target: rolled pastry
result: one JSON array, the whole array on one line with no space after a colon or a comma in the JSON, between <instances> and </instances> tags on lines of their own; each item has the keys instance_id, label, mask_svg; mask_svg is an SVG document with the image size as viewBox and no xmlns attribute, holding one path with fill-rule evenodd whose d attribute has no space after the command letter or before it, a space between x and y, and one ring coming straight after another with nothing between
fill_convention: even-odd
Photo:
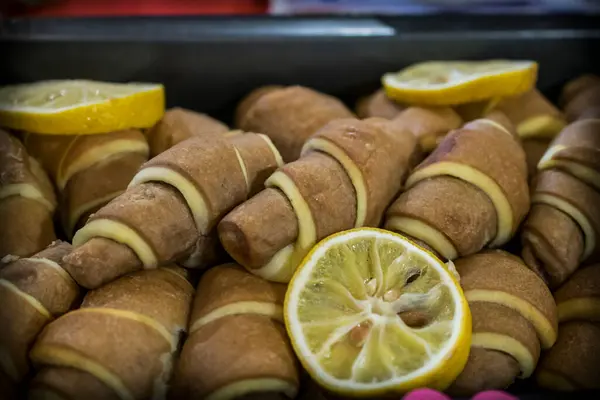
<instances>
[{"instance_id":1,"label":"rolled pastry","mask_svg":"<svg viewBox=\"0 0 600 400\"><path fill-rule=\"evenodd\" d=\"M557 108L536 89L532 90L521 95L503 99L492 109L503 112L511 121L516 129L518 136L524 140L529 139L541 138L552 139L563 129L566 124L565 119L560 110Z\"/></svg>"},{"instance_id":2,"label":"rolled pastry","mask_svg":"<svg viewBox=\"0 0 600 400\"><path fill-rule=\"evenodd\" d=\"M362 119L374 117L389 119L393 119L399 115L406 107L389 99L383 89L379 89L373 93L358 100L355 107L357 116Z\"/></svg>"},{"instance_id":3,"label":"rolled pastry","mask_svg":"<svg viewBox=\"0 0 600 400\"><path fill-rule=\"evenodd\" d=\"M222 400L254 398L258 399L285 398L293 399L298 391L299 374L296 360L283 324L282 307L286 289L284 285L268 282L250 274L235 264L227 264L212 269L204 274L198 286L191 316L188 337L184 344L175 372L171 395L172 399L193 399Z\"/></svg>"},{"instance_id":4,"label":"rolled pastry","mask_svg":"<svg viewBox=\"0 0 600 400\"><path fill-rule=\"evenodd\" d=\"M234 121L236 127L241 127L242 121L249 110L256 102L259 98L266 94L276 90L282 89L284 86L276 85L267 85L265 86L259 87L253 90L249 93L241 100L236 108L235 112Z\"/></svg>"},{"instance_id":5,"label":"rolled pastry","mask_svg":"<svg viewBox=\"0 0 600 400\"><path fill-rule=\"evenodd\" d=\"M0 329L0 372L6 375L15 383L21 382L26 376L30 370L28 353L31 346L42 329L55 318L67 312L75 305L80 293L79 287L61 265L63 257L71 251L71 245L65 242L56 241L40 252L29 258L22 258L0 269L0 325L4 328Z\"/></svg>"},{"instance_id":6,"label":"rolled pastry","mask_svg":"<svg viewBox=\"0 0 600 400\"><path fill-rule=\"evenodd\" d=\"M557 342L543 358L538 369L536 376L539 385L548 389L565 391L599 389L600 385L599 375L597 366L600 362L600 311L600 265L596 264L576 271L555 293L555 297L560 324Z\"/></svg>"},{"instance_id":7,"label":"rolled pastry","mask_svg":"<svg viewBox=\"0 0 600 400\"><path fill-rule=\"evenodd\" d=\"M600 78L595 75L584 75L571 81L563 88L562 98L562 106L566 116L567 120L571 122L581 118L590 110L600 106Z\"/></svg>"},{"instance_id":8,"label":"rolled pastry","mask_svg":"<svg viewBox=\"0 0 600 400\"><path fill-rule=\"evenodd\" d=\"M563 87L561 95L560 94L559 104L562 108L573 99L577 95L591 87L595 86L600 85L600 76L592 74L584 74L567 82Z\"/></svg>"},{"instance_id":9,"label":"rolled pastry","mask_svg":"<svg viewBox=\"0 0 600 400\"><path fill-rule=\"evenodd\" d=\"M473 324L472 348L466 367L448 391L454 395L461 396L469 396L484 390L503 389L510 385L516 378L527 378L532 375L537 365L540 354L540 348L550 348L556 340L557 330L557 312L551 293L542 281L524 265L520 259L506 252L496 250L484 252L456 260L455 266L461 278L461 283L471 309Z\"/></svg>"},{"instance_id":10,"label":"rolled pastry","mask_svg":"<svg viewBox=\"0 0 600 400\"><path fill-rule=\"evenodd\" d=\"M173 360L182 333L186 331L190 305L194 291L182 269L174 267L135 272L87 294L80 308L66 314L49 324L39 337L30 354L32 361L39 371L29 388L33 398L59 398L67 400L75 400L83 398L97 398L101 392L107 395L103 398L127 400L164 399L167 391L167 383L171 377Z\"/></svg>"},{"instance_id":11,"label":"rolled pastry","mask_svg":"<svg viewBox=\"0 0 600 400\"><path fill-rule=\"evenodd\" d=\"M349 118L353 116L343 103L334 97L300 86L292 86L281 88L275 88L264 93L258 98L240 119L239 128L245 131L262 133L268 136L280 152L285 162L290 162L299 158L304 143L312 134L332 120L340 118Z\"/></svg>"},{"instance_id":12,"label":"rolled pastry","mask_svg":"<svg viewBox=\"0 0 600 400\"><path fill-rule=\"evenodd\" d=\"M279 282L287 282L300 261L317 241L333 233L354 227L367 226L379 226L384 210L400 189L409 169L418 159L419 151L416 140L408 131L396 129L393 123L383 119L373 118L364 120L346 119L332 121L317 132L304 146L303 155L299 160L285 165L268 178L266 185L270 188L261 192L249 201L229 213L220 223L218 229L220 239L226 251L238 262L252 272L267 279Z\"/></svg>"},{"instance_id":13,"label":"rolled pastry","mask_svg":"<svg viewBox=\"0 0 600 400\"><path fill-rule=\"evenodd\" d=\"M539 170L560 169L565 171L600 191L600 119L586 119L574 122L565 128L553 142L539 162L538 166Z\"/></svg>"},{"instance_id":14,"label":"rolled pastry","mask_svg":"<svg viewBox=\"0 0 600 400\"><path fill-rule=\"evenodd\" d=\"M83 226L90 215L124 192L132 178L143 163L147 161L146 155L133 153L134 154L117 154L90 167L74 175L67 184L62 194L61 216L64 228L68 237L72 237L74 232Z\"/></svg>"},{"instance_id":15,"label":"rolled pastry","mask_svg":"<svg viewBox=\"0 0 600 400\"><path fill-rule=\"evenodd\" d=\"M536 178L536 184L532 198L533 207L522 232L523 258L532 269L540 274L553 289L562 283L574 272L581 262L598 252L598 240L600 233L600 213L597 206L600 201L600 193L570 174L557 169L548 169L540 172Z\"/></svg>"},{"instance_id":16,"label":"rolled pastry","mask_svg":"<svg viewBox=\"0 0 600 400\"><path fill-rule=\"evenodd\" d=\"M177 107L167 110L160 121L146 133L150 149L150 156L154 157L177 144L185 140L196 136L201 137L207 135L220 135L229 132L229 128L218 120L214 119L207 115Z\"/></svg>"},{"instance_id":17,"label":"rolled pastry","mask_svg":"<svg viewBox=\"0 0 600 400\"><path fill-rule=\"evenodd\" d=\"M4 131L0 129L0 221L0 265L10 261L15 257L27 257L41 250L51 243L56 239L53 222L53 216L57 203L53 187L47 176L35 159L29 156L26 150L18 140Z\"/></svg>"},{"instance_id":18,"label":"rolled pastry","mask_svg":"<svg viewBox=\"0 0 600 400\"><path fill-rule=\"evenodd\" d=\"M449 107L409 107L402 111L393 121L399 126L410 131L418 140L424 152L429 153L440 143L444 136L452 130L459 128L463 123L462 119L454 110Z\"/></svg>"},{"instance_id":19,"label":"rolled pastry","mask_svg":"<svg viewBox=\"0 0 600 400\"><path fill-rule=\"evenodd\" d=\"M269 174L282 164L279 154L266 136L257 134L244 134L228 138L216 136L189 139L160 154L142 166L125 192L92 215L84 227L77 232L72 242L76 248L66 259L66 266L74 278L84 287L95 288L124 274L143 268L149 269L175 261L184 263L188 267L203 267L218 243L213 229L224 214L247 198ZM107 269L106 254L110 254L112 262Z\"/></svg>"},{"instance_id":20,"label":"rolled pastry","mask_svg":"<svg viewBox=\"0 0 600 400\"><path fill-rule=\"evenodd\" d=\"M406 181L407 188L388 209L385 225L387 229L401 232L426 243L444 258L449 259L476 253L485 246L497 247L507 242L514 234L529 209L529 199L525 155L519 143L507 128L496 119L479 119L471 122L447 135L438 147L412 173Z\"/></svg>"},{"instance_id":21,"label":"rolled pastry","mask_svg":"<svg viewBox=\"0 0 600 400\"><path fill-rule=\"evenodd\" d=\"M127 185L141 164L147 160L149 151L145 137L139 130L131 129L111 133L92 135L54 135L24 134L23 142L33 157L37 158L51 176L59 192L62 225L68 238L72 238L74 231L92 212L105 204L124 191Z\"/></svg>"}]
</instances>

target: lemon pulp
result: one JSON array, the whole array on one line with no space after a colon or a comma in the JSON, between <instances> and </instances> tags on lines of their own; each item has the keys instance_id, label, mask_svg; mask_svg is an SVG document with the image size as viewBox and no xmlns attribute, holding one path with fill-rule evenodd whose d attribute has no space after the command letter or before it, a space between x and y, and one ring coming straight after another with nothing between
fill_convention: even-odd
<instances>
[{"instance_id":1,"label":"lemon pulp","mask_svg":"<svg viewBox=\"0 0 600 400\"><path fill-rule=\"evenodd\" d=\"M466 363L470 342L470 314L460 287L452 275L439 260L398 235L378 230L364 228L336 235L318 245L306 259L292 280L286 300L285 310L286 322L294 347L305 367L321 385L333 391L358 395L369 395L391 391L402 392L416 387L427 386L443 389L455 379Z\"/></svg>"}]
</instances>

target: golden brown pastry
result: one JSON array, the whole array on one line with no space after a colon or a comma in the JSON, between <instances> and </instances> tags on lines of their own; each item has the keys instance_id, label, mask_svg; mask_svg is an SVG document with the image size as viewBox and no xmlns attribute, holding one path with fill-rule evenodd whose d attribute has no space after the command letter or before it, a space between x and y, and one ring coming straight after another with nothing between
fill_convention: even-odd
<instances>
[{"instance_id":1,"label":"golden brown pastry","mask_svg":"<svg viewBox=\"0 0 600 400\"><path fill-rule=\"evenodd\" d=\"M71 238L76 228L84 223L87 216L94 210L102 206L123 192L137 170L148 158L148 145L144 136L139 130L131 129L111 133L92 135L56 135L24 134L23 143L33 157L37 159L52 178L59 193L62 225L67 236Z\"/></svg>"},{"instance_id":2,"label":"golden brown pastry","mask_svg":"<svg viewBox=\"0 0 600 400\"><path fill-rule=\"evenodd\" d=\"M357 116L362 119L374 117L389 119L393 119L399 115L406 107L389 99L383 89L379 89L373 93L358 100L355 107Z\"/></svg>"},{"instance_id":3,"label":"golden brown pastry","mask_svg":"<svg viewBox=\"0 0 600 400\"><path fill-rule=\"evenodd\" d=\"M197 290L190 321L189 333L176 368L170 397L174 399L275 399L294 398L298 390L299 380L297 363L283 324L282 307L286 289L285 285L264 281L232 263L211 269L203 275Z\"/></svg>"},{"instance_id":4,"label":"golden brown pastry","mask_svg":"<svg viewBox=\"0 0 600 400\"><path fill-rule=\"evenodd\" d=\"M458 128L463 124L463 120L454 110L449 107L409 107L402 111L393 121L400 127L408 130L417 138L423 151L429 153L434 150L437 146L450 131Z\"/></svg>"},{"instance_id":5,"label":"golden brown pastry","mask_svg":"<svg viewBox=\"0 0 600 400\"><path fill-rule=\"evenodd\" d=\"M192 137L202 137L206 135L221 135L229 132L229 128L224 124L219 121L212 118L210 116L181 108L173 108L166 111L162 119L146 133L150 149L150 156L154 157L181 142Z\"/></svg>"},{"instance_id":6,"label":"golden brown pastry","mask_svg":"<svg viewBox=\"0 0 600 400\"><path fill-rule=\"evenodd\" d=\"M243 201L262 184L263 180L283 162L267 136L256 134L244 134L227 138L220 136L208 136L184 141L145 163L137 173L126 191L91 216L86 225L77 232L73 240L75 250L66 258L66 267L75 279L84 287L95 288L124 274L143 268L151 268L177 261L191 268L204 267L216 261L218 241L213 229L224 214Z\"/></svg>"},{"instance_id":7,"label":"golden brown pastry","mask_svg":"<svg viewBox=\"0 0 600 400\"><path fill-rule=\"evenodd\" d=\"M466 297L469 303L473 322L473 331L471 352L466 367L448 391L456 396L470 396L484 390L507 388L517 378L528 378L533 374L540 356L540 348L548 349L555 343L558 329L557 309L551 294L544 282L528 269L519 258L501 250L490 250L456 260L455 265Z\"/></svg>"},{"instance_id":8,"label":"golden brown pastry","mask_svg":"<svg viewBox=\"0 0 600 400\"><path fill-rule=\"evenodd\" d=\"M600 120L588 119L577 121L567 126L552 143L538 164L538 174L535 178L532 199L533 206L522 231L523 258L532 269L540 274L552 288L558 287L574 272L579 265L597 253L600 230L600 216L597 205L600 200L600 165L597 160L600 144L597 133L600 133Z\"/></svg>"},{"instance_id":9,"label":"golden brown pastry","mask_svg":"<svg viewBox=\"0 0 600 400\"><path fill-rule=\"evenodd\" d=\"M101 399L124 399L141 400L165 397L174 359L182 333L186 331L190 305L194 291L181 268L170 267L136 272L88 293L79 309L70 312L55 320L46 327L31 350L30 357L39 371L29 388L33 398L59 398L67 400L76 400L84 398Z\"/></svg>"},{"instance_id":10,"label":"golden brown pastry","mask_svg":"<svg viewBox=\"0 0 600 400\"><path fill-rule=\"evenodd\" d=\"M304 147L303 156L296 161L285 165L275 172L265 183L268 188L232 211L219 223L218 230L220 239L225 249L237 262L263 278L280 282L287 282L301 260L316 242L333 233L354 227L369 226L379 226L385 209L399 190L409 170L418 160L420 153L415 137L405 130L398 130L392 121L376 118L366 120L342 119L330 122L311 137Z\"/></svg>"},{"instance_id":11,"label":"golden brown pastry","mask_svg":"<svg viewBox=\"0 0 600 400\"><path fill-rule=\"evenodd\" d=\"M281 153L284 162L290 162L299 158L303 146L306 140L320 128L335 119L353 117L352 112L340 101L333 97L305 87L297 86L291 86L280 88L271 88L257 98L240 119L238 128L250 132L257 132L267 135Z\"/></svg>"},{"instance_id":12,"label":"golden brown pastry","mask_svg":"<svg viewBox=\"0 0 600 400\"><path fill-rule=\"evenodd\" d=\"M596 264L576 271L554 294L557 306L559 321L558 339L553 348L545 354L538 369L536 376L539 385L548 389L566 391L600 388L600 376L597 366L600 362L600 286L600 265Z\"/></svg>"},{"instance_id":13,"label":"golden brown pastry","mask_svg":"<svg viewBox=\"0 0 600 400\"><path fill-rule=\"evenodd\" d=\"M519 143L509 130L494 119L478 119L447 135L436 149L418 166L413 170L406 183L406 189L388 209L385 224L387 229L403 233L424 242L446 260L475 253L486 246L497 247L506 243L514 234L529 209L529 199L525 155Z\"/></svg>"},{"instance_id":14,"label":"golden brown pastry","mask_svg":"<svg viewBox=\"0 0 600 400\"><path fill-rule=\"evenodd\" d=\"M57 203L53 188L46 174L39 165L36 160L30 157L23 145L14 137L0 129L0 265L11 261L16 257L27 257L41 250L56 239L53 222L53 216Z\"/></svg>"},{"instance_id":15,"label":"golden brown pastry","mask_svg":"<svg viewBox=\"0 0 600 400\"><path fill-rule=\"evenodd\" d=\"M21 382L29 372L29 367L28 351L42 329L55 318L67 312L76 305L80 292L79 287L61 265L63 257L71 251L71 244L58 241L30 258L22 258L1 268L0 275L0 327L0 372L6 375L15 383Z\"/></svg>"}]
</instances>

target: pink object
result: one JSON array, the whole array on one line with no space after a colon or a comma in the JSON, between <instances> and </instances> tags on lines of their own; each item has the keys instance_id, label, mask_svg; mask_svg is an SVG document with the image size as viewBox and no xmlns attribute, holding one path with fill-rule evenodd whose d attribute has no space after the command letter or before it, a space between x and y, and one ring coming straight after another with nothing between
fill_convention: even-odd
<instances>
[{"instance_id":1,"label":"pink object","mask_svg":"<svg viewBox=\"0 0 600 400\"><path fill-rule=\"evenodd\" d=\"M403 400L451 400L451 398L444 394L435 390L431 389L423 388L425 389L421 389L413 390L403 397Z\"/></svg>"},{"instance_id":2,"label":"pink object","mask_svg":"<svg viewBox=\"0 0 600 400\"><path fill-rule=\"evenodd\" d=\"M487 391L481 392L472 397L471 400L518 400L518 398L507 393L502 391L494 390Z\"/></svg>"}]
</instances>

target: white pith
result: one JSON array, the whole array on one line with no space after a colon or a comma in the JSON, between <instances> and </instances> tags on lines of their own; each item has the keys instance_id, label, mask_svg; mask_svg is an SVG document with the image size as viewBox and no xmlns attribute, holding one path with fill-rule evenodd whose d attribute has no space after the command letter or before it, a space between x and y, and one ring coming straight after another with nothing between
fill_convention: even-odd
<instances>
[{"instance_id":1,"label":"white pith","mask_svg":"<svg viewBox=\"0 0 600 400\"><path fill-rule=\"evenodd\" d=\"M301 323L297 312L299 304L300 294L311 276L316 263L329 249L345 242L350 239L375 237L397 242L409 252L416 252L440 275L440 281L429 291L438 290L442 286L447 286L453 300L458 303L461 296L460 290L452 278L451 272L445 269L440 262L422 250L394 235L379 231L357 231L333 238L314 252L305 262L305 266L298 271L289 289L286 306L286 323L293 340L296 350L320 383L333 390L350 391L374 391L393 388L430 372L444 359L450 357L461 334L460 325L465 317L461 306L456 306L451 321L442 321L437 323L443 330L447 327L440 324L452 324L447 328L453 332L437 352L433 353L426 342L424 347L429 357L428 362L422 367L402 376L395 375L390 379L370 383L358 382L352 378L348 379L340 379L331 375L320 365L319 358L320 354L315 354L307 344L303 329L306 323ZM355 300L363 312L344 319L335 319L340 322L338 327L321 346L321 352L327 350L329 345L335 343L346 335L360 322L367 318L371 321L373 327L382 324L398 324L404 328L408 328L396 314L410 308L405 306L413 303L420 294L406 292L394 301L387 301L375 296L370 296L365 300ZM352 376L354 376L356 364L360 362L367 346L363 346L352 367ZM382 330L371 329L370 334L377 331L381 334ZM388 364L388 369L393 372L393 366ZM406 298L408 293L413 297Z\"/></svg>"}]
</instances>

